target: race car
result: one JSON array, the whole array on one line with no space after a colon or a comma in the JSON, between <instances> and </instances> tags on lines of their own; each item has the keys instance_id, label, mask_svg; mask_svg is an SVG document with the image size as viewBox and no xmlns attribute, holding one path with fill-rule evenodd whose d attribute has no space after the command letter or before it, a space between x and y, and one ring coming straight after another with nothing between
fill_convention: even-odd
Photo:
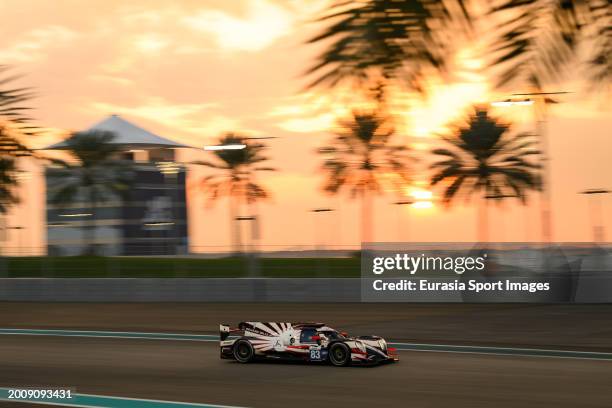
<instances>
[{"instance_id":1,"label":"race car","mask_svg":"<svg viewBox=\"0 0 612 408\"><path fill-rule=\"evenodd\" d=\"M346 333L338 331L322 323L251 322L242 322L234 328L227 324L220 324L220 358L225 359L232 359L244 364L260 359L292 360L323 363L330 363L335 366L345 366L353 364L370 365L382 363L399 361L399 356L395 348L388 347L387 342L383 338L376 336L367 336L349 337Z\"/></svg>"}]
</instances>

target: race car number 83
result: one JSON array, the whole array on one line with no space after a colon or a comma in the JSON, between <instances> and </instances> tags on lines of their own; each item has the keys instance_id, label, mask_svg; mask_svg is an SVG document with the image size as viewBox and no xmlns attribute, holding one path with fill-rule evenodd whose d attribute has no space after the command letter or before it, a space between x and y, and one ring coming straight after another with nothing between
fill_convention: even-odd
<instances>
[{"instance_id":1,"label":"race car number 83","mask_svg":"<svg viewBox=\"0 0 612 408\"><path fill-rule=\"evenodd\" d=\"M310 360L320 361L322 358L320 349L311 349L310 352Z\"/></svg>"}]
</instances>

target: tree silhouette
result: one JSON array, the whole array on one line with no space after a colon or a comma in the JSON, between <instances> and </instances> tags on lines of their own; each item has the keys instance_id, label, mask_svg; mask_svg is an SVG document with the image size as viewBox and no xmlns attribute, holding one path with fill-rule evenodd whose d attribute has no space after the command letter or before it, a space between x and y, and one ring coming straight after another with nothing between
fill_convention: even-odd
<instances>
[{"instance_id":1,"label":"tree silhouette","mask_svg":"<svg viewBox=\"0 0 612 408\"><path fill-rule=\"evenodd\" d=\"M410 179L408 166L409 160L408 149L404 146L390 144L395 131L390 124L390 119L379 111L354 111L349 119L339 121L335 137L330 145L319 149L319 153L325 157L322 167L327 176L323 189L328 193L336 194L342 190L348 190L352 199L356 197L361 198L361 242L371 242L373 238L372 233L372 195L382 193L384 184L391 185L396 191L407 185Z\"/></svg>"},{"instance_id":2,"label":"tree silhouette","mask_svg":"<svg viewBox=\"0 0 612 408\"><path fill-rule=\"evenodd\" d=\"M537 90L562 79L565 68L574 66L584 53L592 85L606 90L612 76L612 8L609 0L493 0L487 3L489 7L483 16L468 11L468 5L478 2L463 0L375 0L353 1L339 0L332 2L318 22L326 25L322 32L310 39L307 43L325 43L326 47L306 73L314 78L309 87L320 85L334 86L346 80L369 83L373 80L399 80L414 90L423 91L422 82L427 75L446 72L455 47L460 44L458 37L470 32L469 26L480 21L489 21L492 16L497 23L490 45L486 51L498 88L513 84L528 85Z\"/></svg>"},{"instance_id":3,"label":"tree silhouette","mask_svg":"<svg viewBox=\"0 0 612 408\"><path fill-rule=\"evenodd\" d=\"M446 181L442 201L448 206L461 191L469 198L472 193L481 193L483 200L479 215L478 230L478 240L485 243L488 239L488 226L487 203L489 199L499 201L509 197L515 197L526 203L526 191L539 188L540 184L538 172L539 165L531 162L530 158L541 153L534 147L536 143L530 134L523 133L510 135L510 127L489 116L487 109L478 107L469 117L466 125L457 127L451 137L443 137L451 148L437 148L431 152L441 159L430 166L435 171L429 183L433 186Z\"/></svg>"},{"instance_id":4,"label":"tree silhouette","mask_svg":"<svg viewBox=\"0 0 612 408\"><path fill-rule=\"evenodd\" d=\"M9 207L19 201L13 190L18 187L19 181L17 175L19 171L17 167L16 159L23 156L28 156L33 153L20 141L19 135L32 135L36 133L36 127L30 124L31 119L26 113L31 109L24 104L31 99L34 93L28 88L13 87L9 84L20 77L6 75L8 67L0 65L0 215L6 213Z\"/></svg>"},{"instance_id":5,"label":"tree silhouette","mask_svg":"<svg viewBox=\"0 0 612 408\"><path fill-rule=\"evenodd\" d=\"M325 14L317 21L328 25L321 33L310 39L308 43L323 43L328 44L324 52L319 55L315 63L305 73L314 76L314 80L310 83L310 87L321 85L334 86L346 80L355 80L359 83L383 80L384 81L399 79L410 88L423 91L422 80L429 72L445 72L450 44L451 26L456 30L451 34L457 37L458 21L467 21L467 12L464 6L464 1L454 0L439 2L424 0L368 0L356 2L336 0L328 7Z\"/></svg>"},{"instance_id":6,"label":"tree silhouette","mask_svg":"<svg viewBox=\"0 0 612 408\"><path fill-rule=\"evenodd\" d=\"M33 120L27 113L32 109L25 104L35 96L31 88L23 87L12 87L10 84L21 77L18 75L7 75L9 68L5 65L0 65L0 117L14 125L25 133L31 132L36 129L28 124Z\"/></svg>"},{"instance_id":7,"label":"tree silhouette","mask_svg":"<svg viewBox=\"0 0 612 408\"><path fill-rule=\"evenodd\" d=\"M231 230L232 249L235 254L242 252L240 225L237 218L240 214L242 203L251 204L269 198L269 192L255 180L256 173L262 171L274 171L274 168L262 166L260 165L269 159L263 153L266 148L265 144L251 142L249 138L231 132L222 136L218 141L218 145L246 145L241 149L216 150L211 153L215 156L215 161L197 161L192 163L219 170L216 174L205 176L200 181L200 186L208 196L208 200L211 205L218 199L225 197L229 198L230 232Z\"/></svg>"},{"instance_id":8,"label":"tree silhouette","mask_svg":"<svg viewBox=\"0 0 612 408\"><path fill-rule=\"evenodd\" d=\"M15 165L15 161L11 158L0 157L0 214L6 213L10 205L18 203L18 199L13 190L17 185L18 181L14 176L14 175L17 170Z\"/></svg>"},{"instance_id":9,"label":"tree silhouette","mask_svg":"<svg viewBox=\"0 0 612 408\"><path fill-rule=\"evenodd\" d=\"M609 83L612 76L612 9L609 0L501 0L491 2L490 14L501 19L488 52L495 56L491 66L500 67L497 80L498 87L510 84L526 84L541 90L545 84L558 82L563 76L565 68L572 66L578 61L581 48L585 49L592 84Z\"/></svg>"},{"instance_id":10,"label":"tree silhouette","mask_svg":"<svg viewBox=\"0 0 612 408\"><path fill-rule=\"evenodd\" d=\"M87 217L88 224L85 228L85 254L96 255L95 240L95 234L97 214L97 208L101 203L122 197L127 193L133 177L131 165L117 156L122 152L119 146L111 143L116 136L113 132L95 130L75 133L65 141L67 151L75 163L56 161L53 170L54 182L50 189L51 202L62 207L80 202L85 204L91 215Z\"/></svg>"}]
</instances>

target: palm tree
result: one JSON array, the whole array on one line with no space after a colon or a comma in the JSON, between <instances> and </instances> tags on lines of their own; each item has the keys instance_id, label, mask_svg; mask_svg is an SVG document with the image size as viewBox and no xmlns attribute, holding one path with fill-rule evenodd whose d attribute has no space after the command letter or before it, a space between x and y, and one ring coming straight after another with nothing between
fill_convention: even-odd
<instances>
[{"instance_id":1,"label":"palm tree","mask_svg":"<svg viewBox=\"0 0 612 408\"><path fill-rule=\"evenodd\" d=\"M463 0L450 0L437 2L425 0L368 0L351 2L343 0L335 0L328 8L325 13L318 21L327 25L323 32L310 39L308 43L321 43L329 44L306 74L315 76L309 87L323 84L334 86L347 79L367 83L373 81L399 79L410 88L423 91L422 80L427 71L445 72L449 50L450 27L454 28L452 35L456 38L460 26L458 22L467 22L467 12Z\"/></svg>"},{"instance_id":2,"label":"palm tree","mask_svg":"<svg viewBox=\"0 0 612 408\"><path fill-rule=\"evenodd\" d=\"M478 229L478 240L485 243L488 239L488 225L487 204L489 199L500 201L506 198L515 197L525 204L527 190L534 190L540 187L540 178L537 172L540 166L529 161L530 157L541 154L534 146L536 142L528 133L509 135L510 127L489 116L486 108L476 107L474 113L469 116L466 126L459 126L451 137L443 138L452 148L437 148L431 152L441 159L430 166L436 171L431 177L430 184L434 186L441 182L447 182L443 195L443 202L448 206L461 190L469 197L474 192L484 194L479 216Z\"/></svg>"},{"instance_id":3,"label":"palm tree","mask_svg":"<svg viewBox=\"0 0 612 408\"><path fill-rule=\"evenodd\" d=\"M14 159L9 157L0 157L0 214L6 213L10 205L18 203L18 198L14 193L13 189L17 186L18 181L14 175L17 170Z\"/></svg>"},{"instance_id":4,"label":"palm tree","mask_svg":"<svg viewBox=\"0 0 612 408\"><path fill-rule=\"evenodd\" d=\"M0 117L9 122L13 125L21 129L23 133L28 134L36 129L27 124L33 119L26 113L32 109L23 103L28 101L34 97L32 90L26 87L12 87L6 88L5 86L21 77L17 75L4 76L9 68L4 65L0 65L0 91Z\"/></svg>"},{"instance_id":5,"label":"palm tree","mask_svg":"<svg viewBox=\"0 0 612 408\"><path fill-rule=\"evenodd\" d=\"M95 130L75 133L65 141L66 149L75 163L63 162L58 162L53 170L55 183L50 192L52 202L61 206L82 202L89 210L87 218L89 224L85 228L85 253L95 256L95 236L97 209L101 203L125 195L128 191L132 176L131 168L128 162L119 159L120 147L111 143L116 136L113 132Z\"/></svg>"},{"instance_id":6,"label":"palm tree","mask_svg":"<svg viewBox=\"0 0 612 408\"><path fill-rule=\"evenodd\" d=\"M31 151L21 142L18 136L23 135L29 136L35 134L36 127L29 124L31 118L26 114L29 109L24 103L34 96L29 88L5 87L19 76L5 76L8 67L0 65L0 111L0 215L6 213L11 205L19 202L13 191L19 184L16 158L32 155Z\"/></svg>"},{"instance_id":7,"label":"palm tree","mask_svg":"<svg viewBox=\"0 0 612 408\"><path fill-rule=\"evenodd\" d=\"M18 197L14 194L14 189L18 187L19 181L18 174L20 172L17 165L17 158L24 156L29 156L30 152L28 148L21 144L9 127L0 125L0 215L6 213L10 206L19 202Z\"/></svg>"},{"instance_id":8,"label":"palm tree","mask_svg":"<svg viewBox=\"0 0 612 408\"><path fill-rule=\"evenodd\" d=\"M395 129L389 124L390 119L379 111L353 111L351 118L339 122L338 130L331 145L319 149L319 153L323 154L325 158L322 167L327 174L327 179L323 190L334 195L344 188L350 192L351 199L357 197L361 199L361 242L372 242L372 195L382 193L384 184L389 184L397 191L409 183L407 147L390 144Z\"/></svg>"},{"instance_id":9,"label":"palm tree","mask_svg":"<svg viewBox=\"0 0 612 408\"><path fill-rule=\"evenodd\" d=\"M242 251L240 227L238 220L243 202L250 205L262 200L269 198L269 192L255 180L256 173L262 171L274 171L274 168L261 166L261 164L269 159L262 153L266 148L265 144L249 142L249 138L229 131L219 139L218 145L245 145L243 149L223 150L214 150L215 161L197 161L193 163L221 171L205 177L200 181L201 188L207 193L210 204L222 197L227 197L229 201L230 226L232 246L235 255Z\"/></svg>"},{"instance_id":10,"label":"palm tree","mask_svg":"<svg viewBox=\"0 0 612 408\"><path fill-rule=\"evenodd\" d=\"M496 57L491 64L500 68L497 85L501 86L517 82L530 85L539 90L547 83L554 83L562 78L563 69L568 67L578 59L581 47L586 47L587 62L591 72L591 79L593 83L609 82L612 77L612 9L608 0L502 0L493 2L489 14L501 19L488 52Z\"/></svg>"}]
</instances>

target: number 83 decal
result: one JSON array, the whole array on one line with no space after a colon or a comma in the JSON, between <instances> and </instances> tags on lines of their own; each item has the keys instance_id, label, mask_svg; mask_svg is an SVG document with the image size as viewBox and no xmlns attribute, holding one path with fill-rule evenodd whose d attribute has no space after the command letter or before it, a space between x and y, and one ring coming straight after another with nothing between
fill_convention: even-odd
<instances>
[{"instance_id":1,"label":"number 83 decal","mask_svg":"<svg viewBox=\"0 0 612 408\"><path fill-rule=\"evenodd\" d=\"M315 361L321 361L325 359L327 353L319 348L314 348L310 349L310 360Z\"/></svg>"}]
</instances>

